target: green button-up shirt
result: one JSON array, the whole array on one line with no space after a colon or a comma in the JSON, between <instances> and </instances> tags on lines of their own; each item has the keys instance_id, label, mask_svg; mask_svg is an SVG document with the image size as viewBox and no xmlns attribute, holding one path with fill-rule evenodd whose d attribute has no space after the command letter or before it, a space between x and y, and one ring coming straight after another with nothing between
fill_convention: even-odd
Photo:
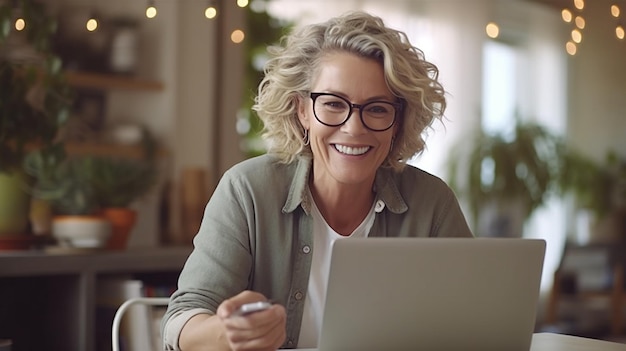
<instances>
[{"instance_id":1,"label":"green button-up shirt","mask_svg":"<svg viewBox=\"0 0 626 351\"><path fill-rule=\"evenodd\" d=\"M173 294L164 321L178 311L201 308L215 312L222 301L244 290L254 290L285 306L287 313L287 338L284 347L291 348L297 346L313 251L311 203L308 181L312 165L311 158L301 158L290 164L279 163L272 155L264 155L244 161L233 167L224 174L206 207L203 220L194 241L194 249L180 274L177 291ZM387 169L379 169L375 181L376 201L382 201L385 206L376 216L368 237L440 237L451 236L468 237L472 236L454 193L442 180L412 166L408 166L401 172L397 173Z\"/></svg>"}]
</instances>

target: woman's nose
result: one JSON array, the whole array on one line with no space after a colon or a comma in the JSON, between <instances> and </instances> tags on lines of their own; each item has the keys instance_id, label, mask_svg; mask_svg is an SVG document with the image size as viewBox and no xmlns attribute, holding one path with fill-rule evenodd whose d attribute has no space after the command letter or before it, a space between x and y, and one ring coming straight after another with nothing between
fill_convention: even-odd
<instances>
[{"instance_id":1,"label":"woman's nose","mask_svg":"<svg viewBox=\"0 0 626 351\"><path fill-rule=\"evenodd\" d=\"M357 135L366 133L368 130L363 123L360 114L360 109L357 107L352 107L351 113L346 123L342 125L342 130L350 134Z\"/></svg>"}]
</instances>

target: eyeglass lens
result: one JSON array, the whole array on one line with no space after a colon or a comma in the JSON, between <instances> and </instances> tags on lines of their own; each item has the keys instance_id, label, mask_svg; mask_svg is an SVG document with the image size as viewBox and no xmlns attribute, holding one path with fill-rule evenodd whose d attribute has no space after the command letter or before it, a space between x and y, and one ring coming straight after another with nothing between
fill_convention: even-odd
<instances>
[{"instance_id":1,"label":"eyeglass lens","mask_svg":"<svg viewBox=\"0 0 626 351\"><path fill-rule=\"evenodd\" d=\"M311 94L314 101L313 108L316 118L322 123L329 126L338 126L343 124L348 120L352 113L353 109L353 104L342 97L331 94ZM360 117L364 125L369 129L376 131L382 131L388 129L393 125L396 114L396 106L390 102L378 101L374 101L361 105L356 105L359 109Z\"/></svg>"}]
</instances>

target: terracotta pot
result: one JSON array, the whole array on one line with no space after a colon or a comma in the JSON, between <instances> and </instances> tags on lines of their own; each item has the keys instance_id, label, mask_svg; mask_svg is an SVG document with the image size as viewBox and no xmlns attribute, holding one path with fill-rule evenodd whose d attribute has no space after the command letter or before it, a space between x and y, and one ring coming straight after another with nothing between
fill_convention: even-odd
<instances>
[{"instance_id":1,"label":"terracotta pot","mask_svg":"<svg viewBox=\"0 0 626 351\"><path fill-rule=\"evenodd\" d=\"M112 225L112 234L107 244L107 249L118 250L122 250L126 249L127 243L137 218L137 211L127 208L106 208L102 210L102 215L110 221Z\"/></svg>"},{"instance_id":2,"label":"terracotta pot","mask_svg":"<svg viewBox=\"0 0 626 351\"><path fill-rule=\"evenodd\" d=\"M0 251L25 250L31 249L36 241L36 237L34 235L24 234L8 236L0 236Z\"/></svg>"}]
</instances>

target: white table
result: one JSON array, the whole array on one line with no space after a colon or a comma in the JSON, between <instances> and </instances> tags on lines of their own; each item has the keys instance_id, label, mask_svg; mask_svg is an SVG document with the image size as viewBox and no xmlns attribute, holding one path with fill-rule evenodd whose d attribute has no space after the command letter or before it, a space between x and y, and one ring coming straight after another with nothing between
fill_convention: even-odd
<instances>
[{"instance_id":1,"label":"white table","mask_svg":"<svg viewBox=\"0 0 626 351\"><path fill-rule=\"evenodd\" d=\"M535 333L533 335L531 349L528 351L626 351L626 344L605 341L580 337L551 333ZM301 351L317 351L317 349L297 349Z\"/></svg>"},{"instance_id":2,"label":"white table","mask_svg":"<svg viewBox=\"0 0 626 351\"><path fill-rule=\"evenodd\" d=\"M549 333L537 333L533 335L531 350L529 351L596 351L626 351L626 344L605 341L559 334Z\"/></svg>"}]
</instances>

